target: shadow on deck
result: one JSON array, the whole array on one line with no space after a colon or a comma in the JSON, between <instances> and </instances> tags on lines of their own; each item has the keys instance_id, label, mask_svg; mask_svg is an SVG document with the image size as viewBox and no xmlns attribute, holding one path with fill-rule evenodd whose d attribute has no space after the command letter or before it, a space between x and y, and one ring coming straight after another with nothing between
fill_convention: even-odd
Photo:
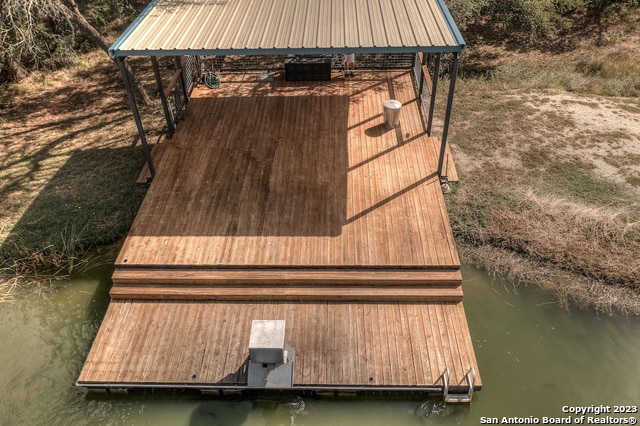
<instances>
[{"instance_id":1,"label":"shadow on deck","mask_svg":"<svg viewBox=\"0 0 640 426\"><path fill-rule=\"evenodd\" d=\"M87 387L191 387L201 389L246 388L242 366L247 357L250 325L253 319L285 319L288 343L296 349L295 390L442 390L442 372L449 367L452 387L465 389L465 373L477 366L462 304L460 265L436 171L439 140L427 136L409 72L405 72L361 73L358 78L319 83L257 83L254 75L231 75L218 90L196 90L177 133L156 152L156 175L117 260L111 304L77 384ZM399 127L388 131L383 127L382 100L396 98L403 103Z\"/></svg>"}]
</instances>

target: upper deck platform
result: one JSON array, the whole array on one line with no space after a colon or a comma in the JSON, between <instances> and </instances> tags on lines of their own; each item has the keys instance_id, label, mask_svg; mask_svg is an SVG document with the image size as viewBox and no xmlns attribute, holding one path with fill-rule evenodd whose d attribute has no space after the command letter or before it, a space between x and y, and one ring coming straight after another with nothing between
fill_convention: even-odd
<instances>
[{"instance_id":1,"label":"upper deck platform","mask_svg":"<svg viewBox=\"0 0 640 426\"><path fill-rule=\"evenodd\" d=\"M335 79L329 82L257 83L254 75L233 74L224 76L220 89L196 89L188 106L186 119L155 160L157 173L116 262L117 267L161 267L372 268L404 268L458 270L459 262L436 173L438 141L425 134L410 72L362 73L352 79ZM399 128L388 130L383 127L382 101L396 98L403 103Z\"/></svg>"}]
</instances>

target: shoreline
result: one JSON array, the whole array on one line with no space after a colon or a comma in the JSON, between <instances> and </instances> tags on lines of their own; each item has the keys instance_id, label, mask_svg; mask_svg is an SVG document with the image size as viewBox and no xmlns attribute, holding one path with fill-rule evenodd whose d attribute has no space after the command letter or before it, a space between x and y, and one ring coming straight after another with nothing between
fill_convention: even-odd
<instances>
[{"instance_id":1,"label":"shoreline","mask_svg":"<svg viewBox=\"0 0 640 426\"><path fill-rule=\"evenodd\" d=\"M551 295L563 309L569 311L573 308L584 310L590 310L611 316L619 315L640 317L640 293L625 287L607 284L552 265L548 265L507 250L488 245L476 246L460 241L456 243L462 264L480 269L489 276L516 292L519 286L534 286ZM10 300L14 297L19 296L21 291L51 285L57 281L69 279L74 275L40 277L30 276L18 276L6 271L0 271L0 303ZM103 256L112 258L110 262L102 262L92 266L90 259L83 266L90 269L104 266L113 262L120 248L113 244L108 244L90 251L86 254L91 259L97 259ZM86 273L82 267L79 274Z\"/></svg>"},{"instance_id":2,"label":"shoreline","mask_svg":"<svg viewBox=\"0 0 640 426\"><path fill-rule=\"evenodd\" d=\"M475 247L459 242L458 247L462 263L482 269L490 276L516 291L519 286L534 286L551 295L562 308L570 311L573 307L582 310L593 310L597 313L601 313L611 316L619 315L640 317L640 293L625 287L611 285L570 272L554 266L545 265L530 259L526 259L512 252L508 252L495 247Z\"/></svg>"},{"instance_id":3,"label":"shoreline","mask_svg":"<svg viewBox=\"0 0 640 426\"><path fill-rule=\"evenodd\" d=\"M533 283L554 294L562 304L574 303L579 308L593 308L600 312L640 315L640 170L640 140L634 126L640 129L640 100L637 96L617 97L572 93L562 89L530 86L541 83L541 77L529 81L506 75L491 78L469 77L459 80L450 135L451 147L462 180L447 197L447 208L463 263L485 268L489 274L522 283ZM124 105L117 70L101 52L91 52L76 67L49 73L46 80L32 75L27 81L0 88L0 110L5 118L0 127L7 149L0 158L0 190L4 213L0 218L0 242L5 271L13 260L35 258L46 250L70 249L65 256L81 260L86 253L109 246L127 233L145 193L134 183L144 160L135 142L135 127ZM143 113L148 127L159 138L163 124L158 104ZM95 70L92 83L87 82L87 70ZM69 107L61 112L60 95ZM524 69L524 61L508 69ZM570 271L559 266L569 264L575 267ZM106 108L110 113L94 120ZM18 126L24 130L18 135L12 130ZM33 276L44 272L34 268Z\"/></svg>"}]
</instances>

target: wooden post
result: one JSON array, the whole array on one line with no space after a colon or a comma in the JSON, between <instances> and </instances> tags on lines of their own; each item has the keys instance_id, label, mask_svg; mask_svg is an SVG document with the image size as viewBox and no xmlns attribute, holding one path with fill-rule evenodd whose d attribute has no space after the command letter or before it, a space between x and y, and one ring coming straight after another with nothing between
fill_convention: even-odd
<instances>
[{"instance_id":1,"label":"wooden post","mask_svg":"<svg viewBox=\"0 0 640 426\"><path fill-rule=\"evenodd\" d=\"M431 134L435 105L437 89L439 78L439 73L441 61L441 53L437 53L436 58L436 62L434 67L432 83L432 90L427 123L427 128L426 130L428 135L431 136Z\"/></svg>"},{"instance_id":2,"label":"wooden post","mask_svg":"<svg viewBox=\"0 0 640 426\"><path fill-rule=\"evenodd\" d=\"M422 67L420 68L421 70L421 75L419 89L419 97L422 101L423 89L425 78L431 77L427 74L425 77L423 70L425 69L424 65L426 65L428 56L426 52L422 54L422 59L421 63Z\"/></svg>"},{"instance_id":3,"label":"wooden post","mask_svg":"<svg viewBox=\"0 0 640 426\"><path fill-rule=\"evenodd\" d=\"M189 97L187 91L186 82L184 76L184 71L182 66L181 59L179 56L175 56L177 57L174 57L177 69L181 70L180 75L180 79L184 96L185 101L184 103L185 105L189 102Z\"/></svg>"}]
</instances>

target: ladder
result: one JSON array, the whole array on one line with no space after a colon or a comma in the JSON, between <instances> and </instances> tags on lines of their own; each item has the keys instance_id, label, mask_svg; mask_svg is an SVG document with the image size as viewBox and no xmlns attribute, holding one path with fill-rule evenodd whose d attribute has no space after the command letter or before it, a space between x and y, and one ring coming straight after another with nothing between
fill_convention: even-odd
<instances>
[{"instance_id":1,"label":"ladder","mask_svg":"<svg viewBox=\"0 0 640 426\"><path fill-rule=\"evenodd\" d=\"M470 404L472 400L473 394L476 375L473 366L465 375L468 386L468 393L449 393L450 373L448 367L446 367L442 375L443 384L444 384L443 394L444 402L448 404Z\"/></svg>"}]
</instances>

